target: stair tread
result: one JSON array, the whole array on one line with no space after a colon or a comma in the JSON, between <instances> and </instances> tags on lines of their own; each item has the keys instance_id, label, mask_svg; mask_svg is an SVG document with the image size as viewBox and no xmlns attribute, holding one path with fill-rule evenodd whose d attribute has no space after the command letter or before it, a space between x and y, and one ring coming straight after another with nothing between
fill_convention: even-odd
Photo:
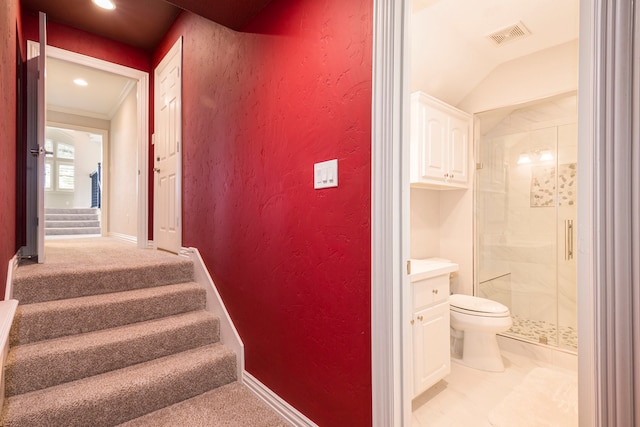
<instances>
[{"instance_id":1,"label":"stair tread","mask_svg":"<svg viewBox=\"0 0 640 427\"><path fill-rule=\"evenodd\" d=\"M45 214L45 221L61 221L66 220L73 217L73 220L97 220L100 216L97 214Z\"/></svg>"},{"instance_id":2,"label":"stair tread","mask_svg":"<svg viewBox=\"0 0 640 427\"><path fill-rule=\"evenodd\" d=\"M131 259L119 259L117 264L101 262L97 253L95 263L55 265L55 263L20 266L15 273L13 287L13 298L17 299L23 304L56 300L157 286L190 281L193 281L193 264L191 260L176 256L169 256L162 258L151 257L147 258L139 257L131 257Z\"/></svg>"},{"instance_id":3,"label":"stair tread","mask_svg":"<svg viewBox=\"0 0 640 427\"><path fill-rule=\"evenodd\" d=\"M45 214L96 214L99 212L98 208L45 208Z\"/></svg>"},{"instance_id":4,"label":"stair tread","mask_svg":"<svg viewBox=\"0 0 640 427\"><path fill-rule=\"evenodd\" d=\"M214 315L203 310L191 312L99 331L31 343L14 347L10 350L6 363L6 384L7 395L19 394L106 372L197 347L203 345L211 344L219 340L219 321Z\"/></svg>"},{"instance_id":5,"label":"stair tread","mask_svg":"<svg viewBox=\"0 0 640 427\"><path fill-rule=\"evenodd\" d=\"M101 227L76 227L74 228L45 228L45 235L97 235L101 234Z\"/></svg>"},{"instance_id":6,"label":"stair tread","mask_svg":"<svg viewBox=\"0 0 640 427\"><path fill-rule=\"evenodd\" d=\"M105 426L124 422L161 408L195 396L225 384L232 382L236 379L236 363L234 353L221 344L216 343L87 378L7 398L3 414L4 426L23 425Z\"/></svg>"},{"instance_id":7,"label":"stair tread","mask_svg":"<svg viewBox=\"0 0 640 427\"><path fill-rule=\"evenodd\" d=\"M204 308L206 303L206 292L202 286L194 282L186 282L175 284L59 300L34 303L18 306L10 335L12 345L19 343L25 344L31 342L114 327Z\"/></svg>"},{"instance_id":8,"label":"stair tread","mask_svg":"<svg viewBox=\"0 0 640 427\"><path fill-rule=\"evenodd\" d=\"M147 427L187 425L192 427L201 426L230 426L273 427L287 427L291 425L280 417L246 387L236 381L189 399L121 424L117 427Z\"/></svg>"}]
</instances>

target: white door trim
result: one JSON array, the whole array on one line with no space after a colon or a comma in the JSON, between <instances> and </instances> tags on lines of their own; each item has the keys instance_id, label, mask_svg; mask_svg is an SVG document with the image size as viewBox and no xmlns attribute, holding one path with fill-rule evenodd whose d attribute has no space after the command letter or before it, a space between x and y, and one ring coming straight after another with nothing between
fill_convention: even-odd
<instances>
[{"instance_id":1,"label":"white door trim","mask_svg":"<svg viewBox=\"0 0 640 427\"><path fill-rule=\"evenodd\" d=\"M137 190L138 206L137 231L137 245L140 249L149 247L148 234L148 218L149 214L148 193L148 183L149 125L148 113L149 109L149 74L146 72L59 48L47 46L47 56L117 74L137 81L136 93L137 97L137 120L138 126L137 130L138 142L137 154L138 174Z\"/></svg>"},{"instance_id":2,"label":"white door trim","mask_svg":"<svg viewBox=\"0 0 640 427\"><path fill-rule=\"evenodd\" d=\"M77 125L73 123L61 122L47 119L46 127L55 127L102 135L102 203L101 212L100 216L101 222L101 235L106 236L107 227L104 226L109 223L109 216L108 212L109 200L109 169L110 165L109 156L109 139L110 131L106 129L98 128L87 126Z\"/></svg>"},{"instance_id":3,"label":"white door trim","mask_svg":"<svg viewBox=\"0 0 640 427\"><path fill-rule=\"evenodd\" d=\"M403 313L408 313L405 296L407 276L403 265L408 257L409 232L408 215L408 146L405 142L408 129L407 68L408 64L406 38L408 32L409 2L405 0L374 0L372 117L372 137L371 264L371 273L372 411L372 426L399 427L411 425L410 352L402 350L408 345L408 326L402 322Z\"/></svg>"},{"instance_id":4,"label":"white door trim","mask_svg":"<svg viewBox=\"0 0 640 427\"><path fill-rule=\"evenodd\" d=\"M578 129L578 163L580 170L577 195L578 200L577 219L577 283L581 284L577 290L578 322L578 373L580 384L578 396L579 424L584 427L594 427L600 425L597 421L602 409L599 397L596 367L598 355L595 339L596 332L600 327L596 321L595 273L597 262L594 252L595 201L594 196L596 190L594 180L593 167L595 160L593 131L598 120L593 111L594 98L599 84L596 80L595 54L597 43L596 36L601 29L599 23L602 18L595 6L596 0L581 0L580 12L579 69L578 108L579 112Z\"/></svg>"},{"instance_id":5,"label":"white door trim","mask_svg":"<svg viewBox=\"0 0 640 427\"><path fill-rule=\"evenodd\" d=\"M578 313L579 397L580 427L638 424L638 388L639 384L637 350L639 299L637 295L637 205L632 190L638 168L637 146L640 73L637 42L640 11L638 4L624 0L581 0L580 41L579 136L579 161L582 178L578 188Z\"/></svg>"},{"instance_id":6,"label":"white door trim","mask_svg":"<svg viewBox=\"0 0 640 427\"><path fill-rule=\"evenodd\" d=\"M372 339L372 412L373 426L402 426L411 424L411 408L406 375L408 371L407 351L403 351L402 309L404 304L400 290L406 288L401 270L408 251L403 236L408 236L407 223L401 223L406 217L399 206L405 206L408 197L403 195L403 180L408 144L403 144L403 137L406 133L407 105L408 28L410 0L374 0L372 132L372 239L371 243L372 263L371 293L372 307L371 327ZM594 338L596 332L606 327L605 319L596 316L603 307L596 302L595 269L601 261L594 251L595 228L594 211L599 208L592 195L605 190L600 183L594 182L593 173L589 167L582 167L579 198L584 204L579 215L578 263L591 268L578 268L579 343L580 425L588 427L602 425L596 421L603 408L601 386L597 363L600 351ZM580 120L579 127L581 146L579 162L584 165L593 165L596 161L595 145L605 141L594 141L595 131L605 119L604 112L593 110L594 97L607 81L600 66L600 54L607 54L607 45L600 35L605 29L606 6L602 0L581 0L579 87Z\"/></svg>"}]
</instances>

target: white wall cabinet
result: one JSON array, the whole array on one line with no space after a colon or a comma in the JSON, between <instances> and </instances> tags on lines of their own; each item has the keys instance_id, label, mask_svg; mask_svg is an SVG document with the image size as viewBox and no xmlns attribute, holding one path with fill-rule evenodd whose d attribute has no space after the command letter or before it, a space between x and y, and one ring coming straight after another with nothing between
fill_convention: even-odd
<instances>
[{"instance_id":1,"label":"white wall cabinet","mask_svg":"<svg viewBox=\"0 0 640 427\"><path fill-rule=\"evenodd\" d=\"M411 285L413 289L412 295L413 303L412 328L413 354L413 376L414 380L413 391L414 397L423 392L450 373L450 323L449 300L449 273L431 278L414 282Z\"/></svg>"},{"instance_id":2,"label":"white wall cabinet","mask_svg":"<svg viewBox=\"0 0 640 427\"><path fill-rule=\"evenodd\" d=\"M410 180L412 186L445 189L468 187L469 175L468 171L470 138L472 126L472 116L422 92L415 92L411 96L410 143Z\"/></svg>"}]
</instances>

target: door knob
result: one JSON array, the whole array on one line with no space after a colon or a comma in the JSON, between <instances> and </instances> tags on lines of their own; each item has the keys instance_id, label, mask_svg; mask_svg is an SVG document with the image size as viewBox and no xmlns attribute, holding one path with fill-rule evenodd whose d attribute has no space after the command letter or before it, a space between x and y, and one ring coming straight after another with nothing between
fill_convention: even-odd
<instances>
[{"instance_id":1,"label":"door knob","mask_svg":"<svg viewBox=\"0 0 640 427\"><path fill-rule=\"evenodd\" d=\"M32 155L36 157L41 154L49 155L53 155L53 152L51 151L47 151L42 147L38 147L40 148L32 148L29 150Z\"/></svg>"},{"instance_id":2,"label":"door knob","mask_svg":"<svg viewBox=\"0 0 640 427\"><path fill-rule=\"evenodd\" d=\"M158 168L154 168L154 171L158 173L160 172L160 169Z\"/></svg>"}]
</instances>

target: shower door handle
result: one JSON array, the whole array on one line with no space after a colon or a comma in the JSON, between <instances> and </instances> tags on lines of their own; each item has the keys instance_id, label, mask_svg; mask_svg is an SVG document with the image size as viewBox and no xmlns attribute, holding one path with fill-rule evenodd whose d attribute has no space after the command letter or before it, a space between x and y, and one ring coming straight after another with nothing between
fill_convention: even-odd
<instances>
[{"instance_id":1,"label":"shower door handle","mask_svg":"<svg viewBox=\"0 0 640 427\"><path fill-rule=\"evenodd\" d=\"M573 224L573 220L565 220L565 260L573 260L573 229L574 231Z\"/></svg>"}]
</instances>

